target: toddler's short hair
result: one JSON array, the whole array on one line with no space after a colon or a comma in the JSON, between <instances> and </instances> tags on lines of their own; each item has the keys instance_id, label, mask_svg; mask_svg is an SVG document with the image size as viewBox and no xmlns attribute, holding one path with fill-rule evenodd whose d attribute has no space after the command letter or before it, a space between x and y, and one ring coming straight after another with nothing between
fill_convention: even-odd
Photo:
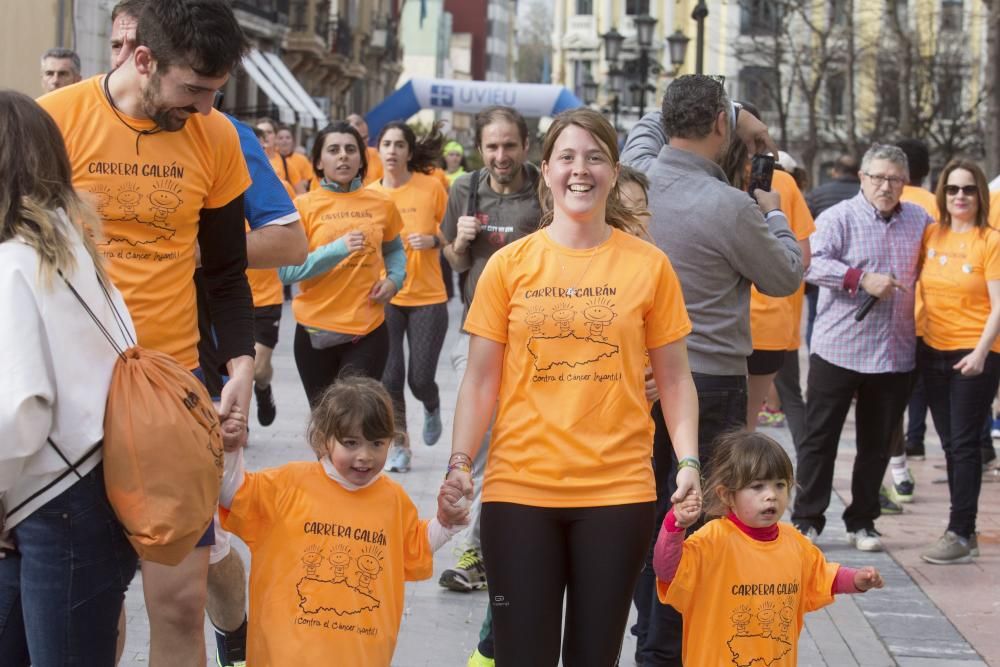
<instances>
[{"instance_id":1,"label":"toddler's short hair","mask_svg":"<svg viewBox=\"0 0 1000 667\"><path fill-rule=\"evenodd\" d=\"M339 441L350 435L361 435L368 440L388 439L395 435L392 400L382 384L371 378L359 376L348 376L339 379L325 391L312 411L308 432L309 443L319 459L327 454L327 443L333 438Z\"/></svg>"}]
</instances>

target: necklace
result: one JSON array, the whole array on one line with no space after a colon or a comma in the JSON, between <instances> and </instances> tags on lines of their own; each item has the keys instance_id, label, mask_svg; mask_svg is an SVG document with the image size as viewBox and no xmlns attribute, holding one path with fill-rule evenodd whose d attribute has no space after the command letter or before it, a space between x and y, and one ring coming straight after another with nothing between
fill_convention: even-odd
<instances>
[{"instance_id":1,"label":"necklace","mask_svg":"<svg viewBox=\"0 0 1000 667\"><path fill-rule=\"evenodd\" d=\"M570 297L572 297L576 295L579 285L589 269L593 259L597 252L610 235L601 240L602 241L592 248L583 270L572 284L572 285L565 290L565 294ZM560 264L564 275L566 267L565 264Z\"/></svg>"},{"instance_id":2,"label":"necklace","mask_svg":"<svg viewBox=\"0 0 1000 667\"><path fill-rule=\"evenodd\" d=\"M162 128L158 126L152 129L138 129L129 124L121 115L110 92L109 83L110 75L116 70L113 70L105 76L103 83L103 91L117 119L124 125L131 130L136 133L136 142L135 144L136 154L139 155L139 140L142 136L155 134L161 132Z\"/></svg>"}]
</instances>

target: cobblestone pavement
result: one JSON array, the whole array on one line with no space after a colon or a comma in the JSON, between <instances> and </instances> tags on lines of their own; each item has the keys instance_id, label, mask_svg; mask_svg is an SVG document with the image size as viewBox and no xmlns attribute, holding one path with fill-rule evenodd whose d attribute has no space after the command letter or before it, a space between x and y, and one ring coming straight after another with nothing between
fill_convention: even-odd
<instances>
[{"instance_id":1,"label":"cobblestone pavement","mask_svg":"<svg viewBox=\"0 0 1000 667\"><path fill-rule=\"evenodd\" d=\"M853 566L876 565L885 577L887 589L857 596L840 596L832 606L808 616L800 641L799 664L805 667L832 667L900 665L908 667L971 667L1000 663L995 618L1000 599L996 582L1000 559L984 552L985 566L925 569L914 564L911 574L901 565L893 546L897 535L909 534L912 542L922 545L937 536L947 515L947 498L930 484L935 459L943 460L939 446L928 442L927 474L918 471L918 493L930 492L917 513L880 519L879 528L885 532L889 553L865 554L847 547L840 517L844 504L835 494L828 516L828 527L818 542L831 560ZM393 665L399 667L462 667L476 644L487 598L485 591L464 594L447 591L436 584L441 571L454 565L460 545L460 537L435 554L435 575L428 581L407 584L404 617ZM252 424L247 459L248 469L258 469L312 458L304 437L308 412L291 351L294 322L286 306L281 328L281 340L274 356L274 391L279 418L267 429ZM450 303L451 324L438 369L446 434L435 448L425 447L415 436L413 470L398 476L425 517L433 515L436 493L450 450L450 431L459 379L451 367L449 355L454 343L461 305ZM128 633L122 665L132 667L147 664L149 634L140 576L135 577L126 599ZM845 429L838 466L837 491L842 494L849 481L853 433ZM951 601L944 608L985 647L979 653L922 587L938 591ZM410 433L420 434L423 411L410 395ZM625 636L621 666L632 667L635 644L631 636ZM766 429L771 434L792 451L788 429ZM985 552L996 548L995 531L980 537ZM998 500L1000 485L984 485L984 506L989 495ZM210 653L215 644L206 622L206 637ZM971 615L962 600L978 600ZM248 550L234 538L234 542L249 563ZM981 656L991 651L997 662L987 663ZM916 560L908 551L903 563ZM990 528L997 526L992 514Z\"/></svg>"}]
</instances>

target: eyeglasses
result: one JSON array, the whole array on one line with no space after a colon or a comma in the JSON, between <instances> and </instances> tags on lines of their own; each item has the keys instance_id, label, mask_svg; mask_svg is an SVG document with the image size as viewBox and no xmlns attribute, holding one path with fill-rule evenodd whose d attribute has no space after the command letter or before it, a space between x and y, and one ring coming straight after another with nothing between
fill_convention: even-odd
<instances>
[{"instance_id":1,"label":"eyeglasses","mask_svg":"<svg viewBox=\"0 0 1000 667\"><path fill-rule=\"evenodd\" d=\"M945 193L949 196L955 196L960 192L967 196L975 196L978 192L978 187L975 185L969 185L961 186L949 184L945 186Z\"/></svg>"},{"instance_id":2,"label":"eyeglasses","mask_svg":"<svg viewBox=\"0 0 1000 667\"><path fill-rule=\"evenodd\" d=\"M905 182L904 178L892 176L887 176L879 174L873 174L865 172L863 173L869 178L876 187L880 187L887 182L893 188L901 187Z\"/></svg>"}]
</instances>

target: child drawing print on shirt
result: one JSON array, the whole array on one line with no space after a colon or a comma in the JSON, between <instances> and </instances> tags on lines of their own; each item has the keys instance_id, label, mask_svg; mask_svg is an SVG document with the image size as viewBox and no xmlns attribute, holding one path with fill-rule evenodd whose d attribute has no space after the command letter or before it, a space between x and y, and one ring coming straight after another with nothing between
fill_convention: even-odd
<instances>
[{"instance_id":1,"label":"child drawing print on shirt","mask_svg":"<svg viewBox=\"0 0 1000 667\"><path fill-rule=\"evenodd\" d=\"M169 180L158 181L153 184L156 189L148 195L151 207L154 211L153 222L161 223L165 222L169 214L176 210L183 202L177 194L182 191L181 186Z\"/></svg>"},{"instance_id":2,"label":"child drawing print on shirt","mask_svg":"<svg viewBox=\"0 0 1000 667\"><path fill-rule=\"evenodd\" d=\"M737 635L744 635L748 634L748 626L752 618L751 609L745 605L740 605L731 614L730 619L735 627Z\"/></svg>"},{"instance_id":3,"label":"child drawing print on shirt","mask_svg":"<svg viewBox=\"0 0 1000 667\"><path fill-rule=\"evenodd\" d=\"M143 198L137 186L134 182L128 182L120 186L116 199L125 215L120 219L137 218L135 208Z\"/></svg>"},{"instance_id":4,"label":"child drawing print on shirt","mask_svg":"<svg viewBox=\"0 0 1000 667\"><path fill-rule=\"evenodd\" d=\"M318 546L314 545L307 548L301 559L302 562L306 569L306 576L312 578L316 578L318 573L318 567L323 563L323 554L322 549Z\"/></svg>"},{"instance_id":5,"label":"child drawing print on shirt","mask_svg":"<svg viewBox=\"0 0 1000 667\"><path fill-rule=\"evenodd\" d=\"M603 334L604 330L615 318L617 314L613 309L614 306L609 299L603 298L589 302L582 314L587 322L586 326L590 334L592 340L606 342L607 338Z\"/></svg>"},{"instance_id":6,"label":"child drawing print on shirt","mask_svg":"<svg viewBox=\"0 0 1000 667\"><path fill-rule=\"evenodd\" d=\"M761 608L756 615L761 626L763 636L767 637L771 635L771 627L775 618L774 604L768 600L762 603Z\"/></svg>"},{"instance_id":7,"label":"child drawing print on shirt","mask_svg":"<svg viewBox=\"0 0 1000 667\"><path fill-rule=\"evenodd\" d=\"M338 544L333 549L329 557L329 560L333 569L333 583L343 582L347 580L348 567L351 561L351 554L349 546Z\"/></svg>"},{"instance_id":8,"label":"child drawing print on shirt","mask_svg":"<svg viewBox=\"0 0 1000 667\"><path fill-rule=\"evenodd\" d=\"M534 306L529 309L528 314L525 319L526 324L528 325L533 337L543 336L543 327L546 317L543 307L538 306Z\"/></svg>"},{"instance_id":9,"label":"child drawing print on shirt","mask_svg":"<svg viewBox=\"0 0 1000 667\"><path fill-rule=\"evenodd\" d=\"M783 640L788 641L789 637L788 632L791 624L795 616L795 612L793 607L794 603L794 598L788 595L783 601L783 605L779 613L780 624L779 629Z\"/></svg>"},{"instance_id":10,"label":"child drawing print on shirt","mask_svg":"<svg viewBox=\"0 0 1000 667\"><path fill-rule=\"evenodd\" d=\"M382 570L381 559L382 561L382 555L380 551L374 547L370 547L365 549L361 556L358 557L356 564L358 569L357 572L358 582L357 589L361 592L371 595L374 593L372 586L376 577Z\"/></svg>"},{"instance_id":11,"label":"child drawing print on shirt","mask_svg":"<svg viewBox=\"0 0 1000 667\"><path fill-rule=\"evenodd\" d=\"M113 198L109 188L105 185L100 185L89 191L93 196L94 205L98 212L103 217L105 214L105 209L111 202Z\"/></svg>"},{"instance_id":12,"label":"child drawing print on shirt","mask_svg":"<svg viewBox=\"0 0 1000 667\"><path fill-rule=\"evenodd\" d=\"M575 317L576 313L572 308L569 303L556 304L552 317L559 329L559 336L564 337L572 334L572 324Z\"/></svg>"}]
</instances>

